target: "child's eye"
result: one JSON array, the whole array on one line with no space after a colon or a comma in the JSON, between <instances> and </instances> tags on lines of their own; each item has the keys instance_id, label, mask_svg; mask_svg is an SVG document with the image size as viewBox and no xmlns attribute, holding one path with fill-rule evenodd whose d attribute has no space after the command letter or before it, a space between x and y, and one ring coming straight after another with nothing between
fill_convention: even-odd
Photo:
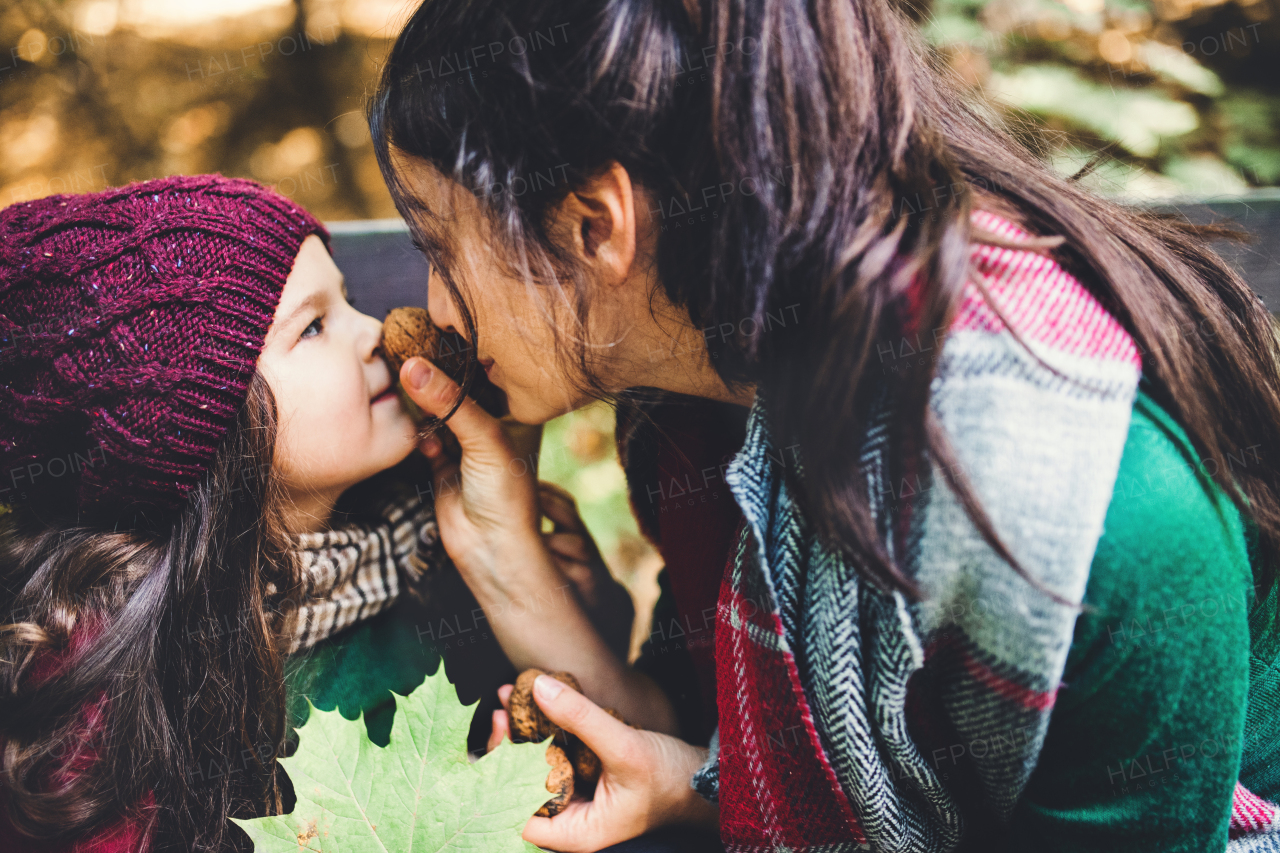
<instances>
[{"instance_id":1,"label":"child's eye","mask_svg":"<svg viewBox=\"0 0 1280 853\"><path fill-rule=\"evenodd\" d=\"M316 335L323 331L323 317L317 317L306 327L300 336L300 339L305 339L312 336L308 334L312 329L316 329Z\"/></svg>"}]
</instances>

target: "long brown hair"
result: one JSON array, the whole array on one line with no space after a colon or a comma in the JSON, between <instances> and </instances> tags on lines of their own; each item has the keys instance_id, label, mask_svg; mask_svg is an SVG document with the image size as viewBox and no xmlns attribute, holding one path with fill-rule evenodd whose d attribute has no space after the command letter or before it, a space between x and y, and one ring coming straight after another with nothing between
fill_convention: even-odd
<instances>
[{"instance_id":1,"label":"long brown hair","mask_svg":"<svg viewBox=\"0 0 1280 853\"><path fill-rule=\"evenodd\" d=\"M1031 244L1075 274L1134 337L1154 396L1188 432L1206 470L1259 525L1266 569L1280 544L1280 456L1228 467L1248 447L1275 448L1280 426L1280 375L1270 317L1255 294L1209 247L1203 232L1183 223L1106 201L1056 173L1001 125L994 108L953 82L891 0L425 0L405 25L390 53L368 115L380 166L401 211L456 305L472 342L477 332L454 267L448 220L418 200L400 171L402 154L426 163L476 196L511 271L545 285L560 285L547 301L569 300L584 324L590 305L579 275L546 230L551 206L613 161L658 200L657 274L669 300L687 311L695 328L734 330L706 338L713 366L730 388L754 382L767 400L771 433L781 446L798 445L806 472L802 482L788 469L789 485L823 540L846 553L875 583L909 592L917 591L877 536L857 448L877 393L892 396L892 467L920 471L926 458L940 465L988 542L1017 569L959 470L928 405L933 365L882 379L877 344L900 341L909 329L946 329L969 279L970 241L1002 242L973 228L968 214L975 206L1008 216L1041 238ZM588 346L556 345L582 375L585 390L606 396L591 375ZM908 303L906 293L917 273L924 282ZM790 310L798 322L769 323Z\"/></svg>"},{"instance_id":2,"label":"long brown hair","mask_svg":"<svg viewBox=\"0 0 1280 853\"><path fill-rule=\"evenodd\" d=\"M57 482L14 503L0 520L0 734L5 740L0 779L7 793L9 818L20 831L40 839L74 839L122 815L153 821L154 850L223 851L249 840L226 819L280 812L285 803L276 767L286 733L286 706L279 636L289 627L275 624L300 583L285 533L280 486L270 474L277 428L275 401L265 379L255 372L247 398L208 471L169 530L103 529L78 525L67 513L66 483ZM84 711L104 695L104 722L87 743ZM54 678L36 674L52 661L64 662ZM65 768L77 771L68 784L50 785ZM156 808L143 815L138 808L150 792Z\"/></svg>"}]
</instances>

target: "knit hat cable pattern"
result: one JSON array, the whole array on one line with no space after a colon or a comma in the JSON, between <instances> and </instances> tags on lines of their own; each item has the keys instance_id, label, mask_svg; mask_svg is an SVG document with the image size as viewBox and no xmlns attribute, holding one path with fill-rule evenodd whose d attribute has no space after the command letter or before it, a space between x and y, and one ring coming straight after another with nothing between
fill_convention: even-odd
<instances>
[{"instance_id":1,"label":"knit hat cable pattern","mask_svg":"<svg viewBox=\"0 0 1280 853\"><path fill-rule=\"evenodd\" d=\"M51 196L0 210L0 501L18 499L41 478L76 477L77 510L83 519L178 508L202 478L243 402L284 285L304 238L314 232L329 241L323 225L289 200L251 181L209 175L148 181L96 194Z\"/></svg>"}]
</instances>

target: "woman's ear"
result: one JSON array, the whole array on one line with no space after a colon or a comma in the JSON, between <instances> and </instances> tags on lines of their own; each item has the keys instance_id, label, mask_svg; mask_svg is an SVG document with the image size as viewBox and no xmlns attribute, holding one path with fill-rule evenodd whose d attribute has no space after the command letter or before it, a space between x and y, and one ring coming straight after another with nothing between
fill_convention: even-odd
<instances>
[{"instance_id":1,"label":"woman's ear","mask_svg":"<svg viewBox=\"0 0 1280 853\"><path fill-rule=\"evenodd\" d=\"M637 224L633 187L626 169L617 162L613 162L576 191L572 192L562 201L556 214L558 230L570 239L572 249L582 265L599 270L604 283L615 284L627 279L636 254Z\"/></svg>"}]
</instances>

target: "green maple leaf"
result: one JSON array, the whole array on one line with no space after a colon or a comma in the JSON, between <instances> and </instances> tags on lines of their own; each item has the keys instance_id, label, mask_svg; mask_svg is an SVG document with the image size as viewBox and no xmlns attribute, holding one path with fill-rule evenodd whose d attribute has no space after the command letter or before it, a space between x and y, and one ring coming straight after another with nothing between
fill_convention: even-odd
<instances>
[{"instance_id":1,"label":"green maple leaf","mask_svg":"<svg viewBox=\"0 0 1280 853\"><path fill-rule=\"evenodd\" d=\"M352 722L335 710L324 713L309 704L309 718L298 730L299 746L294 755L279 760L293 783L298 800L292 814L234 821L250 835L257 853L297 853L304 850L331 853L431 853L464 850L475 853L535 853L540 849L520 838L528 818L551 797L544 786L550 769L545 760L546 743L504 744L473 764L467 757L466 740L474 705L462 706L442 667L405 698L393 693L396 705L388 747L382 748L369 741L362 715Z\"/></svg>"}]
</instances>

